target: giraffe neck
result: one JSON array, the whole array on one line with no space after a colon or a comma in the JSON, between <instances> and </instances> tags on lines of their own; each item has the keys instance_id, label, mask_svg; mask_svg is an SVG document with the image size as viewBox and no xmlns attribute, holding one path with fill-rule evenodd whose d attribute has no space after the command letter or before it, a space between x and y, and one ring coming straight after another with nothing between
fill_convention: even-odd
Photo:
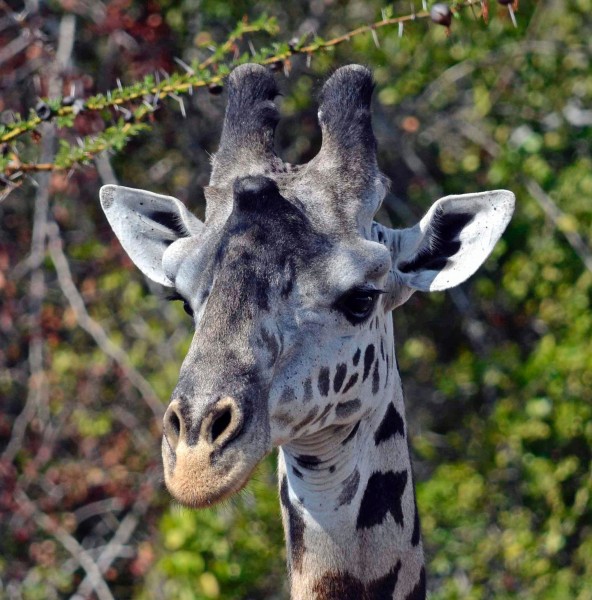
<instances>
[{"instance_id":1,"label":"giraffe neck","mask_svg":"<svg viewBox=\"0 0 592 600\"><path fill-rule=\"evenodd\" d=\"M292 600L344 600L351 599L374 600L390 598L401 600L419 600L425 598L425 570L405 422L403 396L399 374L394 368L391 383L384 391L383 401L357 423L343 427L336 426L280 448L279 461L280 497L288 550Z\"/></svg>"}]
</instances>

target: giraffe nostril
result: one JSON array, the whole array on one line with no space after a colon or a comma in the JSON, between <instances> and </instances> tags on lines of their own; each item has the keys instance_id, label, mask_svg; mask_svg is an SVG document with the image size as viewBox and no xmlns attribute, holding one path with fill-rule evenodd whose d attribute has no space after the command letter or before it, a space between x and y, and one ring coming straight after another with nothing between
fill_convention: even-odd
<instances>
[{"instance_id":1,"label":"giraffe nostril","mask_svg":"<svg viewBox=\"0 0 592 600\"><path fill-rule=\"evenodd\" d=\"M173 450L175 450L182 435L183 427L181 417L175 404L171 404L165 414L163 421L164 434L167 439L169 444Z\"/></svg>"},{"instance_id":2,"label":"giraffe nostril","mask_svg":"<svg viewBox=\"0 0 592 600\"><path fill-rule=\"evenodd\" d=\"M180 421L178 415L174 412L170 415L169 422L172 430L177 437L180 433L180 427L181 429Z\"/></svg>"},{"instance_id":3,"label":"giraffe nostril","mask_svg":"<svg viewBox=\"0 0 592 600\"><path fill-rule=\"evenodd\" d=\"M215 442L222 434L227 429L231 422L232 418L232 414L230 408L227 408L224 412L217 417L212 424L211 433L212 442Z\"/></svg>"},{"instance_id":4,"label":"giraffe nostril","mask_svg":"<svg viewBox=\"0 0 592 600\"><path fill-rule=\"evenodd\" d=\"M233 397L226 396L217 401L212 407L210 414L204 418L201 433L202 437L210 444L218 450L224 448L227 444L238 436L242 430L244 424L243 419L243 412L237 401Z\"/></svg>"}]
</instances>

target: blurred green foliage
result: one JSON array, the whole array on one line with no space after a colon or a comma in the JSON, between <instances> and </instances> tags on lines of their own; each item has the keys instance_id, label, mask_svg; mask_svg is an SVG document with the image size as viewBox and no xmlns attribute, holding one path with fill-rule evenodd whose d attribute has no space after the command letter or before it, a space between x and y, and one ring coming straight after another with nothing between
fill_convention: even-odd
<instances>
[{"instance_id":1,"label":"blurred green foliage","mask_svg":"<svg viewBox=\"0 0 592 600\"><path fill-rule=\"evenodd\" d=\"M283 598L287 593L284 544L276 489L274 456L267 459L259 468L248 488L222 507L203 511L195 511L174 507L167 511L160 523L163 552L157 564L158 578L167 577L164 586L165 596L183 599L232 597L237 598ZM144 590L138 598L153 598L149 586L143 586Z\"/></svg>"},{"instance_id":2,"label":"blurred green foliage","mask_svg":"<svg viewBox=\"0 0 592 600\"><path fill-rule=\"evenodd\" d=\"M437 196L503 187L515 191L518 201L515 218L487 264L466 284L447 295L414 296L395 316L399 358L406 394L432 599L592 599L592 282L590 241L592 237L592 45L592 0L521 1L514 30L505 7L491 2L487 25L466 11L453 21L450 35L441 27L423 22L380 32L378 48L369 34L311 60L293 60L290 78L281 77L283 119L277 134L279 154L293 163L308 160L320 146L314 99L321 81L334 67L354 61L369 65L376 77L375 123L381 169L392 179L392 190L377 218L398 227L414 223ZM32 421L13 466L2 465L5 495L20 487L74 537L97 553L143 492L151 501L124 552L105 575L115 597L201 599L216 598L287 598L283 546L273 459L266 460L245 492L223 506L199 513L175 507L150 473L159 471L159 424L117 364L95 345L56 286L53 263L43 263L48 284L41 315L45 343L46 407ZM174 55L191 62L210 38L221 42L243 15L275 14L285 39L311 31L328 38L381 17L379 0L312 0L300 3L163 0L151 3L107 2L107 25L97 26L81 15L74 62L93 79L89 92L106 92L120 76L126 84L158 67L172 69ZM108 229L97 203L98 175L88 170L52 183L52 215L60 226L72 272L90 314L125 352L164 402L172 390L191 332L180 307L165 304L133 268ZM209 176L208 154L216 150L225 99L201 93L192 98L185 121L173 106L161 111L151 131L141 135L113 163L121 183L176 195L203 216L203 188ZM0 542L0 593L9 598L69 598L85 575L54 538L20 513L17 504L4 497L1 508L13 511ZM6 401L0 432L5 440L27 394L28 291L25 279L1 287L4 314L0 394ZM35 190L20 190L1 204L6 274L27 255ZM113 32L123 30L134 38L138 49L120 54L111 47ZM119 503L109 514L86 517L88 504L111 499ZM148 22L158 23L154 39L143 41ZM394 14L406 14L409 4L395 2ZM39 456L49 436L51 456ZM573 233L584 243L574 248Z\"/></svg>"}]
</instances>

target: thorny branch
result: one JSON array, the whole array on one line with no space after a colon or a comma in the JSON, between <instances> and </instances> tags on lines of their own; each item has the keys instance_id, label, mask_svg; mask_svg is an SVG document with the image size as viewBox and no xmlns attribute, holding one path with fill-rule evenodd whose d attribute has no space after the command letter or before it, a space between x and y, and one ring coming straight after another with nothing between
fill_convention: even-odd
<instances>
[{"instance_id":1,"label":"thorny branch","mask_svg":"<svg viewBox=\"0 0 592 600\"><path fill-rule=\"evenodd\" d=\"M2 165L2 171L12 186L14 180L28 172L68 170L76 165L88 163L93 157L106 150L120 150L127 142L129 138L138 134L146 127L144 123L157 107L160 101L168 97L176 100L185 112L181 95L193 93L193 89L207 87L216 93L233 67L247 61L278 68L297 55L311 56L316 53L329 50L360 35L371 33L377 44L376 30L398 25L400 33L405 23L431 18L430 11L423 9L403 16L396 17L385 14L381 20L354 29L344 34L328 40L318 38L306 44L306 38L282 44L275 44L272 50L265 49L251 56L241 56L225 64L221 62L229 52L237 52L237 43L245 34L260 31L277 34L278 30L274 20L260 20L257 24L241 23L225 42L215 49L214 54L200 63L190 66L178 60L185 72L172 74L163 81L155 81L154 77L148 77L142 82L91 97L84 101L70 99L67 103L56 97L43 104L43 111L34 112L27 120L18 120L0 131L0 144L9 144L24 134L34 130L45 120L56 118L61 126L71 126L73 117L82 111L93 112L112 109L124 116L119 123L97 136L83 140L81 148L71 147L71 152L63 152L61 159L53 162L22 162L12 146ZM457 13L468 7L483 6L482 0L466 0L451 6L451 13Z\"/></svg>"}]
</instances>

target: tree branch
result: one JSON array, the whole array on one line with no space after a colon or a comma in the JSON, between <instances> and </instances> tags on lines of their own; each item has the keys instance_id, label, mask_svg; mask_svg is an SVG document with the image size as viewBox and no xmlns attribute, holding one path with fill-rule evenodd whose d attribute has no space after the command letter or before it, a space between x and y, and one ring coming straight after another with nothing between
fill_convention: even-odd
<instances>
[{"instance_id":1,"label":"tree branch","mask_svg":"<svg viewBox=\"0 0 592 600\"><path fill-rule=\"evenodd\" d=\"M154 83L154 77L148 76L142 82L110 91L105 95L99 94L85 100L66 105L58 98L46 101L49 118L57 117L67 124L71 124L71 119L81 111L100 111L106 109L115 109L139 102L156 105L162 99L192 92L194 88L206 87L220 84L230 72L231 68L245 61L244 57L224 65L219 62L230 51L234 48L237 41L247 32L262 31L277 33L277 27L274 20L261 20L255 24L241 23L223 44L219 45L211 57L193 66L185 65L185 72L172 74L168 79L158 83ZM310 56L315 53L331 49L358 36L369 33L375 36L377 30L414 21L431 18L427 9L398 17L389 16L373 23L356 28L340 36L327 40L318 38L306 45L303 40L293 43L275 44L273 50L265 49L248 58L249 62L270 65L281 63L297 55ZM0 143L7 143L36 128L46 116L33 113L27 120L20 120L5 127L4 131L0 131ZM13 155L13 160L5 162L2 167L4 174L13 174L22 169ZM46 164L37 169L35 163L28 163L24 166L26 171L66 169L71 167L57 164L52 168ZM482 4L480 0L466 0L452 6L451 11L456 14L464 8ZM140 121L147 116L146 107L142 104L133 111L133 121ZM211 72L208 67L216 67Z\"/></svg>"},{"instance_id":2,"label":"tree branch","mask_svg":"<svg viewBox=\"0 0 592 600\"><path fill-rule=\"evenodd\" d=\"M42 173L38 177L30 255L27 262L34 266L31 275L29 292L30 308L29 326L32 333L29 348L29 363L30 371L29 392L23 409L14 422L11 437L2 455L3 459L12 462L21 446L26 429L34 415L46 405L48 393L43 361L44 342L41 327L41 308L46 293L45 274L41 264L46 251L46 238L48 219L50 182L48 173ZM56 60L50 72L49 81L49 90L51 94L58 94L62 84L61 72L67 65L70 59L74 41L75 21L73 15L63 15L60 24ZM42 162L52 160L55 152L55 128L48 124L46 133L43 137ZM40 421L48 421L45 417Z\"/></svg>"},{"instance_id":3,"label":"tree branch","mask_svg":"<svg viewBox=\"0 0 592 600\"><path fill-rule=\"evenodd\" d=\"M103 575L120 554L148 509L150 504L149 499L144 496L140 493L131 509L125 516L108 544L104 547L96 561L96 564ZM92 588L92 580L89 573L80 584L76 593L72 596L70 600L84 600L88 595ZM158 477L154 471L146 477L149 485L155 483Z\"/></svg>"},{"instance_id":4,"label":"tree branch","mask_svg":"<svg viewBox=\"0 0 592 600\"><path fill-rule=\"evenodd\" d=\"M83 299L73 281L69 265L63 250L63 245L57 224L53 222L48 226L49 252L56 270L60 286L74 313L76 320L80 327L86 331L103 351L117 363L129 381L138 391L157 419L161 419L164 413L164 408L148 381L140 374L130 361L128 356L123 350L113 343L101 325L89 315Z\"/></svg>"},{"instance_id":5,"label":"tree branch","mask_svg":"<svg viewBox=\"0 0 592 600\"><path fill-rule=\"evenodd\" d=\"M115 600L107 584L103 578L101 571L97 564L89 553L78 543L78 541L46 514L39 510L36 505L32 502L25 492L18 489L15 493L15 498L24 509L29 512L36 524L47 533L59 541L62 545L72 556L76 561L86 572L92 587L100 600Z\"/></svg>"}]
</instances>

